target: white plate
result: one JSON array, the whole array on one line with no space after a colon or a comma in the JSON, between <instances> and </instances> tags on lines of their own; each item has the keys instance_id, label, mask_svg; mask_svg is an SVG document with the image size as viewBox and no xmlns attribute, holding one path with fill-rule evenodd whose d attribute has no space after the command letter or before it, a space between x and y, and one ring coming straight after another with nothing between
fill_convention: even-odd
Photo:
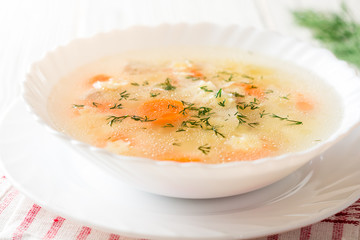
<instances>
[{"instance_id":1,"label":"white plate","mask_svg":"<svg viewBox=\"0 0 360 240\"><path fill-rule=\"evenodd\" d=\"M4 118L0 127L1 165L7 176L17 188L43 207L65 217L74 219L99 229L132 237L143 237L161 239L232 239L258 237L298 228L321 220L345 208L358 199L360 195L360 129L356 129L352 134L329 150L324 155L313 160L290 176L265 188L249 193L227 198L200 200L191 200L162 197L133 190L98 168L48 133L26 112L22 101L18 101Z\"/></svg>"}]
</instances>

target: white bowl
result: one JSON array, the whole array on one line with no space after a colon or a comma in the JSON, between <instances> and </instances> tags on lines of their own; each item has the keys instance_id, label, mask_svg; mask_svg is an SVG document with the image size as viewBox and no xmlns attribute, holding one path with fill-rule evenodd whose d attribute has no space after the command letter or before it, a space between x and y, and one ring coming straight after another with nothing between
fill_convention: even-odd
<instances>
[{"instance_id":1,"label":"white bowl","mask_svg":"<svg viewBox=\"0 0 360 240\"><path fill-rule=\"evenodd\" d=\"M162 195L185 198L210 198L230 196L254 190L270 184L290 174L337 142L356 126L360 124L360 80L356 75L355 71L344 62L336 59L332 53L324 49L314 47L307 43L269 31L262 31L252 28L245 28L238 26L222 26L204 23L193 25L186 24L168 25L162 25L155 27L136 26L125 30L117 30L107 33L102 33L90 38L74 40L67 45L59 47L49 53L41 60L33 64L24 84L23 96L30 109L39 121L64 142L74 147L88 159L123 181L141 190ZM339 94L343 102L344 114L337 130L326 140L312 148L304 151L251 161L234 162L222 164L182 163L168 161L157 161L144 158L116 155L105 150L97 148L71 138L59 131L49 115L47 107L48 97L54 85L63 77L78 67L102 57L121 53L125 51L163 47L168 46L210 46L236 48L276 58L280 60L287 61L315 74L332 86Z\"/></svg>"}]
</instances>

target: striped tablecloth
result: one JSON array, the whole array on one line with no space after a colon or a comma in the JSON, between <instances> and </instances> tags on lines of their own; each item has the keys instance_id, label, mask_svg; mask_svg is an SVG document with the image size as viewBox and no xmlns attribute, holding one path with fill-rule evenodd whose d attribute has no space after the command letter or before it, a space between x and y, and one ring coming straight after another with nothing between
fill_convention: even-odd
<instances>
[{"instance_id":1,"label":"striped tablecloth","mask_svg":"<svg viewBox=\"0 0 360 240\"><path fill-rule=\"evenodd\" d=\"M89 226L85 226L78 222L64 218L46 210L25 196L12 186L6 176L0 177L0 239L5 240L9 239L16 240L24 239L29 240L47 240L51 239L66 240L121 240L127 240L134 239L112 233L103 232ZM257 239L259 240L275 240L279 239L294 240L355 240L360 239L359 231L360 215L360 199L346 209L326 219L312 225L303 227L289 232L276 234ZM148 239L146 235L143 239Z\"/></svg>"}]
</instances>

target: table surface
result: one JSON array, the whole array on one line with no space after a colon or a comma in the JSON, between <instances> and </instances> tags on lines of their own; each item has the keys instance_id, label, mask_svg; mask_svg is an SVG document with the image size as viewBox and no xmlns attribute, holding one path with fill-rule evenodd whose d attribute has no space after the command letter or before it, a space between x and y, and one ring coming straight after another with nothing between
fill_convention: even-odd
<instances>
[{"instance_id":1,"label":"table surface","mask_svg":"<svg viewBox=\"0 0 360 240\"><path fill-rule=\"evenodd\" d=\"M41 57L44 53L61 44L65 44L73 38L90 36L98 32L107 31L114 29L122 29L138 24L151 26L163 23L176 23L185 22L189 23L208 22L227 25L235 24L273 30L308 41L313 41L309 32L294 25L291 15L291 10L302 8L336 11L340 9L340 0L237 0L103 0L55 0L51 1L41 0L26 1L22 0L0 1L0 86L1 90L0 101L0 119L4 114L9 106L18 98L20 91L20 85L30 64ZM102 232L69 219L65 219L44 209L16 190L0 171L0 239L130 239L125 237ZM260 239L359 239L360 201L356 201L353 205L341 212L316 224L289 232L265 237ZM352 12L360 12L360 0L345 0Z\"/></svg>"}]
</instances>

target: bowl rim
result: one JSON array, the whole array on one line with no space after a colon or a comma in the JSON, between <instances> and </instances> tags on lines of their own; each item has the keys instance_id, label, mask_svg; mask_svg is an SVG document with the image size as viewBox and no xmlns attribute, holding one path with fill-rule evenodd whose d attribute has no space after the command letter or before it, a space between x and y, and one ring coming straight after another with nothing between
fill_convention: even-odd
<instances>
[{"instance_id":1,"label":"bowl rim","mask_svg":"<svg viewBox=\"0 0 360 240\"><path fill-rule=\"evenodd\" d=\"M134 162L160 166L172 166L190 168L197 167L214 169L221 168L227 168L237 166L254 165L263 164L272 161L279 161L288 158L298 158L304 155L312 152L316 150L321 150L317 155L333 145L347 135L351 131L360 125L360 116L353 125L340 132L339 126L326 140L321 142L310 148L301 151L291 152L275 156L246 161L244 160L213 164L197 162L179 162L171 160L158 160L149 158L123 155L113 153L103 148L97 147L73 138L54 128L38 115L32 106L27 100L26 94L27 90L27 84L31 83L30 76L35 67L58 53L62 49L83 41L89 41L93 39L122 32L146 29L150 29L154 30L164 28L195 27L232 28L244 30L248 30L253 32L272 35L285 39L292 40L294 44L304 44L308 49L315 50L321 50L329 56L326 57L341 66L353 74L348 79L355 79L360 82L359 74L356 71L348 62L339 59L329 50L323 47L316 46L312 43L301 40L293 36L289 36L272 30L266 30L257 28L250 26L244 26L237 24L219 24L206 22L194 23L179 23L173 24L165 23L153 26L143 25L135 25L122 29L117 29L96 33L90 36L75 38L56 47L46 52L36 61L29 66L25 79L22 83L20 89L22 98L25 104L27 110L35 119L39 123L45 127L49 132L74 146L84 147L90 151L102 154L117 160Z\"/></svg>"}]
</instances>

